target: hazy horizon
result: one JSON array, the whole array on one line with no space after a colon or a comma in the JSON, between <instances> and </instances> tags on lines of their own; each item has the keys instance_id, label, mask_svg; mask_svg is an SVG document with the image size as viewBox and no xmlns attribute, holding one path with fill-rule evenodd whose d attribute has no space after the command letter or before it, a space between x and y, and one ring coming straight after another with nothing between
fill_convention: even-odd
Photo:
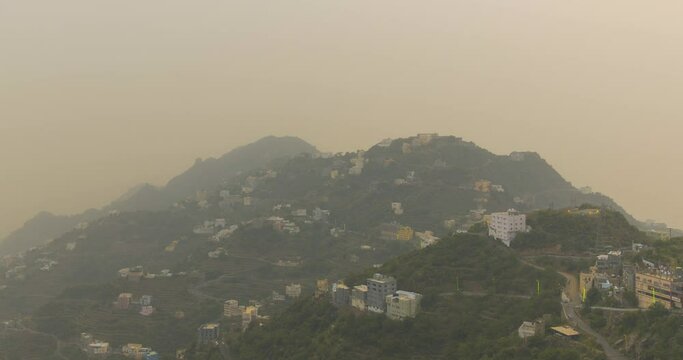
<instances>
[{"instance_id":1,"label":"hazy horizon","mask_svg":"<svg viewBox=\"0 0 683 360\"><path fill-rule=\"evenodd\" d=\"M102 206L144 181L161 185L190 166L196 157L217 157L233 148L272 134L298 136L325 151L349 151L368 147L382 139L432 132L463 137L499 155L518 150L537 151L574 186L588 186L609 196L639 219L653 218L683 229L683 189L675 182L683 173L677 166L683 159L683 148L677 142L683 132L678 99L682 91L683 26L678 19L683 3L665 0L654 6L632 0L597 3L585 0L570 2L521 0L507 5L494 0L410 2L406 1L344 2L213 1L152 3L72 0L57 2L0 0L0 197L0 238L43 209L63 215Z\"/></svg>"}]
</instances>

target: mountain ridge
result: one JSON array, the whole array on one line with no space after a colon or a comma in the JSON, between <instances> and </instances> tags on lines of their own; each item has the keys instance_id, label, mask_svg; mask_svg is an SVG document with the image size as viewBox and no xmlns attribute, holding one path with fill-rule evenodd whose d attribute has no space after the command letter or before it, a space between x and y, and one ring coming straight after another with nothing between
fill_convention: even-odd
<instances>
[{"instance_id":1,"label":"mountain ridge","mask_svg":"<svg viewBox=\"0 0 683 360\"><path fill-rule=\"evenodd\" d=\"M455 136L438 136L431 146L422 146L418 137L392 139L391 143L384 141L364 151L368 156L389 161L400 158L407 164L397 167L405 172L430 166L435 176L454 177L470 176L500 184L504 184L508 193L519 194L520 200L531 204L530 209L576 206L587 203L610 207L624 214L629 221L642 229L647 229L647 225L633 217L613 199L600 193L583 193L562 177L539 153L531 151L519 151L506 155L498 155L478 146L474 143ZM255 142L238 147L217 158L198 159L190 168L169 180L165 186L159 187L149 184L138 185L101 209L91 209L76 215L56 215L45 212L31 219L23 226L0 241L0 255L25 250L61 235L80 223L91 221L115 211L162 210L185 198L194 196L197 190L213 190L240 174L262 167L282 156L286 158L301 154L320 154L314 146L296 137L283 137L267 136ZM457 164L457 169L441 169L440 165ZM406 175L390 169L397 177ZM516 205L507 200L510 206ZM428 161L425 165L419 161Z\"/></svg>"},{"instance_id":2,"label":"mountain ridge","mask_svg":"<svg viewBox=\"0 0 683 360\"><path fill-rule=\"evenodd\" d=\"M289 136L266 136L254 142L237 147L218 158L197 159L191 167L173 178L161 188L147 183L135 186L107 205L99 209L89 209L79 214L59 215L43 211L27 221L23 226L12 232L0 241L0 255L23 251L51 240L68 231L80 223L92 221L113 211L161 210L189 196L193 196L196 190L211 190L238 173L260 167L277 158L297 155L301 153L318 153L317 149L312 145L297 137Z\"/></svg>"}]
</instances>

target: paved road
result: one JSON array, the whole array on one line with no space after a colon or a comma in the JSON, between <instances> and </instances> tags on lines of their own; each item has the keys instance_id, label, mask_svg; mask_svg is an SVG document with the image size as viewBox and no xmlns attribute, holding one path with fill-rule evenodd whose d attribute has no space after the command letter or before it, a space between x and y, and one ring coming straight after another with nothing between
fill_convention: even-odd
<instances>
[{"instance_id":1,"label":"paved road","mask_svg":"<svg viewBox=\"0 0 683 360\"><path fill-rule=\"evenodd\" d=\"M560 272L561 275L567 279L567 285L564 291L565 297L570 301L562 303L563 311L565 318L572 324L585 333L595 338L599 345L600 344L609 360L625 360L629 359L612 347L607 340L603 336L592 329L576 312L576 307L580 307L581 303L579 293L578 281L574 275Z\"/></svg>"},{"instance_id":2,"label":"paved road","mask_svg":"<svg viewBox=\"0 0 683 360\"><path fill-rule=\"evenodd\" d=\"M492 293L488 292L463 291L462 291L459 292L464 296L477 297L493 296L498 297L517 299L523 299L528 300L532 298L530 296L515 294ZM454 296L457 292L448 292L439 294L439 296L445 297L450 296Z\"/></svg>"},{"instance_id":3,"label":"paved road","mask_svg":"<svg viewBox=\"0 0 683 360\"><path fill-rule=\"evenodd\" d=\"M612 347L608 341L600 334L595 331L586 323L582 320L576 310L577 307L581 308L581 302L578 282L577 278L573 274L558 272L561 275L568 281L563 291L562 302L563 313L566 319L573 325L583 332L595 338L602 348L609 360L627 360L629 359ZM529 262L522 260L522 262L535 268L541 270L546 270L544 268Z\"/></svg>"},{"instance_id":4,"label":"paved road","mask_svg":"<svg viewBox=\"0 0 683 360\"><path fill-rule=\"evenodd\" d=\"M594 310L599 310L613 312L638 312L642 311L641 309L637 308L620 308L606 307L594 306L590 308Z\"/></svg>"}]
</instances>

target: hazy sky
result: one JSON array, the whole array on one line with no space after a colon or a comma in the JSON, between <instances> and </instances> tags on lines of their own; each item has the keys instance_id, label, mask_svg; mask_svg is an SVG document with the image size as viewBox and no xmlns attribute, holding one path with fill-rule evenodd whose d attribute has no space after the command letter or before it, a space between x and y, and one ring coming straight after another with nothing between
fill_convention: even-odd
<instances>
[{"instance_id":1,"label":"hazy sky","mask_svg":"<svg viewBox=\"0 0 683 360\"><path fill-rule=\"evenodd\" d=\"M0 235L16 227L39 210L68 213L103 205L134 185L145 181L160 184L191 165L196 157L218 156L234 147L270 134L300 136L324 150L337 151L364 148L383 138L431 131L461 136L500 154L520 149L538 151L570 181L608 194L639 218L655 218L683 228L683 158L681 108L683 104L683 3L679 0L578 0L568 1L546 0L411 0L244 0L0 0Z\"/></svg>"}]
</instances>

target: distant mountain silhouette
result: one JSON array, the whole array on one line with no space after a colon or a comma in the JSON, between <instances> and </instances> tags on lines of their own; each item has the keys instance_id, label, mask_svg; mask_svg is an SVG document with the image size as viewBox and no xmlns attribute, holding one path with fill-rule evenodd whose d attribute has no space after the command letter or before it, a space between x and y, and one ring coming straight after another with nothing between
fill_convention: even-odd
<instances>
[{"instance_id":1,"label":"distant mountain silhouette","mask_svg":"<svg viewBox=\"0 0 683 360\"><path fill-rule=\"evenodd\" d=\"M178 201L195 194L198 190L213 190L227 180L241 173L265 166L274 159L290 157L304 153L317 153L317 148L298 137L282 137L268 136L257 141L234 149L219 158L198 159L188 170L170 180L165 187L157 187L149 184L145 184L134 187L119 198L101 209L91 209L77 215L57 215L43 211L28 221L19 229L13 232L0 242L0 254L5 254L23 251L57 237L80 223L96 219L112 211L162 210Z\"/></svg>"}]
</instances>

